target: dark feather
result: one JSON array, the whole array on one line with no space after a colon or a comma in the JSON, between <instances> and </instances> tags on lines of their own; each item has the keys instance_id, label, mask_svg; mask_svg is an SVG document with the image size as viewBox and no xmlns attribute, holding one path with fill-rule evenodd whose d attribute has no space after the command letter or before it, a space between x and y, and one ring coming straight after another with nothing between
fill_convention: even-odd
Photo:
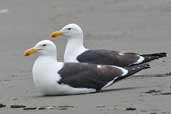
<instances>
[{"instance_id":1,"label":"dark feather","mask_svg":"<svg viewBox=\"0 0 171 114\"><path fill-rule=\"evenodd\" d=\"M94 89L99 90L103 87L109 82L115 79L121 80L121 78L119 79L120 76L125 77L121 75L123 75L123 71L120 69L116 67L107 65L100 65L100 67L94 64L80 63L65 63L63 68L58 72L62 78L58 83L61 84L67 84L73 87L78 88L90 88ZM139 67L134 67L135 69L133 72L131 69L132 67L126 69L130 70L131 71L127 73L129 74L124 76L128 76L127 77L141 70L146 67L137 68Z\"/></svg>"},{"instance_id":2,"label":"dark feather","mask_svg":"<svg viewBox=\"0 0 171 114\"><path fill-rule=\"evenodd\" d=\"M125 53L122 55L119 54L119 52L110 50L90 50L86 51L77 57L77 60L80 62L90 63L97 64L112 65L114 65L122 67L129 66L136 62L139 58L139 56L135 53Z\"/></svg>"},{"instance_id":3,"label":"dark feather","mask_svg":"<svg viewBox=\"0 0 171 114\"><path fill-rule=\"evenodd\" d=\"M123 53L121 54L120 52L111 50L88 50L84 52L77 57L77 60L80 62L96 64L110 65L114 65L122 67L131 66L135 65L136 63L140 58L140 56L144 57L144 61L140 62L142 63L137 63L140 64L145 63L150 61L164 57L166 57L166 53L158 53L152 54L140 55L136 53Z\"/></svg>"},{"instance_id":4,"label":"dark feather","mask_svg":"<svg viewBox=\"0 0 171 114\"><path fill-rule=\"evenodd\" d=\"M123 72L120 69L112 67L113 66L103 66L100 68L96 67L98 66L94 64L90 64L82 63L83 64L75 63L66 63L63 68L58 73L61 75L62 79L57 83L61 83L68 84L73 87L78 88L92 88L98 90L99 90L109 82L114 79L114 78L119 76L122 75Z\"/></svg>"}]
</instances>

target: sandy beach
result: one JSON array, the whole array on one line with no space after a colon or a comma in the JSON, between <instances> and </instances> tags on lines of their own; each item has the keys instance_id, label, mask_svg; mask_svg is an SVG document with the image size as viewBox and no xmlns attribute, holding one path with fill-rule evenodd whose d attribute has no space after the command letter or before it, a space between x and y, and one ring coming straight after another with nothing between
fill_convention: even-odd
<instances>
[{"instance_id":1,"label":"sandy beach","mask_svg":"<svg viewBox=\"0 0 171 114\"><path fill-rule=\"evenodd\" d=\"M171 62L171 9L171 0L100 0L74 0L72 1L64 0L2 0L0 2L0 53L1 60L0 69L0 113L5 114L25 114L29 113L38 114L45 114L49 113L54 114L60 113L61 114L171 114L171 68L170 70ZM168 57L157 60L150 63L151 69L142 71L138 74L115 84L106 90L99 93L81 95L63 96L43 97L36 89L33 84L31 71L36 55L31 57L24 57L23 52L24 50L33 46L40 40L50 39L49 34L53 31L61 29L64 26L70 23L74 23L78 24L82 27L84 34L85 46L94 49L110 49L124 51L128 51L140 53L149 53L162 52L164 51L168 53ZM57 44L58 58L59 61L63 61L63 55L66 43L66 39L56 39L52 40ZM15 105L23 105L17 107Z\"/></svg>"}]
</instances>

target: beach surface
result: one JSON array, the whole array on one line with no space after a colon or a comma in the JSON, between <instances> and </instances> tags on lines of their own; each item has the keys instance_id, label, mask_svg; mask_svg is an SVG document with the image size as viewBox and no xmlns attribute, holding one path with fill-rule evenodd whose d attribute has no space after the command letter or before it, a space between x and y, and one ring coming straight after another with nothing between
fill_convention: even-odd
<instances>
[{"instance_id":1,"label":"beach surface","mask_svg":"<svg viewBox=\"0 0 171 114\"><path fill-rule=\"evenodd\" d=\"M36 114L58 114L56 113L65 114L171 114L171 61L171 0L86 0L75 0L71 1L65 0L0 0L0 53L1 60L0 69L0 113L5 114ZM33 63L37 56L24 57L23 52L24 50L33 46L40 40L50 39L49 35L53 31L61 29L64 26L70 23L75 23L81 26L84 33L85 46L92 49L109 49L134 52L145 54L159 52L168 52L168 57L150 62L151 68L143 71L134 76L119 82L99 93L81 95L44 97L35 89L32 79L32 74L31 72ZM57 47L59 61L63 61L63 57L66 41L66 39L53 39ZM16 105L22 105L17 107Z\"/></svg>"}]
</instances>

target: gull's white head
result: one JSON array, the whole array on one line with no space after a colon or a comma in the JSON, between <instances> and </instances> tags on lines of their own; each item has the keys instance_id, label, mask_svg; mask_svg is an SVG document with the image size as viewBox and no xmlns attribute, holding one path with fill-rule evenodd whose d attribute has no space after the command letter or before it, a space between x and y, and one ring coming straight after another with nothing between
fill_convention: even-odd
<instances>
[{"instance_id":1,"label":"gull's white head","mask_svg":"<svg viewBox=\"0 0 171 114\"><path fill-rule=\"evenodd\" d=\"M81 38L83 36L83 32L80 26L76 24L69 24L65 26L59 31L52 32L51 35L52 38L56 38L60 36L63 36L69 38Z\"/></svg>"},{"instance_id":2,"label":"gull's white head","mask_svg":"<svg viewBox=\"0 0 171 114\"><path fill-rule=\"evenodd\" d=\"M43 40L39 42L32 48L25 50L24 53L25 56L29 56L33 54L38 53L39 55L52 56L56 56L56 47L54 43L52 41L48 40Z\"/></svg>"}]
</instances>

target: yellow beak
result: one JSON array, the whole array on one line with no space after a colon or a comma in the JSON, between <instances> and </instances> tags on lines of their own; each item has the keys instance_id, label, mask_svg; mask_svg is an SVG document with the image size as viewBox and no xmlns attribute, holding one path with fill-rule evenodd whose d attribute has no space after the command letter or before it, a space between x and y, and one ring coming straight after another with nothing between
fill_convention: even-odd
<instances>
[{"instance_id":1,"label":"yellow beak","mask_svg":"<svg viewBox=\"0 0 171 114\"><path fill-rule=\"evenodd\" d=\"M40 50L33 48L31 48L24 51L24 56L29 56L38 52Z\"/></svg>"},{"instance_id":2,"label":"yellow beak","mask_svg":"<svg viewBox=\"0 0 171 114\"><path fill-rule=\"evenodd\" d=\"M55 38L64 34L64 32L58 31L54 31L56 32L52 32L50 36L53 38Z\"/></svg>"}]
</instances>

